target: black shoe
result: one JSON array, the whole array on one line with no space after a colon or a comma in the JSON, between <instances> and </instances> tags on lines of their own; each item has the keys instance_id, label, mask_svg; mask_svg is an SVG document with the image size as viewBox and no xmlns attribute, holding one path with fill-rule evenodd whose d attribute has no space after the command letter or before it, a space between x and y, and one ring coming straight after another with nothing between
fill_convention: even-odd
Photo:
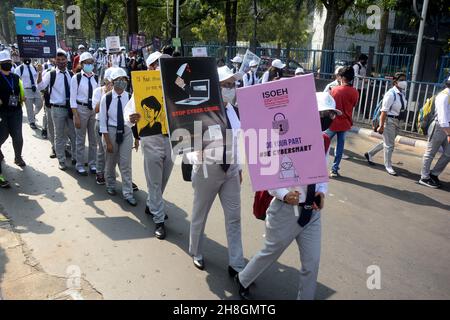
<instances>
[{"instance_id":1,"label":"black shoe","mask_svg":"<svg viewBox=\"0 0 450 320\"><path fill-rule=\"evenodd\" d=\"M65 150L65 154L66 158L71 158L71 156L72 156L70 151L66 149Z\"/></svg>"},{"instance_id":2,"label":"black shoe","mask_svg":"<svg viewBox=\"0 0 450 320\"><path fill-rule=\"evenodd\" d=\"M52 159L55 159L57 157L54 149L52 148L51 154L48 156Z\"/></svg>"},{"instance_id":3,"label":"black shoe","mask_svg":"<svg viewBox=\"0 0 450 320\"><path fill-rule=\"evenodd\" d=\"M154 233L157 239L161 240L165 239L166 235L166 233L164 223L158 223L157 222L155 231Z\"/></svg>"},{"instance_id":4,"label":"black shoe","mask_svg":"<svg viewBox=\"0 0 450 320\"><path fill-rule=\"evenodd\" d=\"M146 214L151 216L152 218L154 215L150 210L148 206L146 206L145 213ZM168 219L168 215L166 213L165 216L164 220L167 220Z\"/></svg>"},{"instance_id":5,"label":"black shoe","mask_svg":"<svg viewBox=\"0 0 450 320\"><path fill-rule=\"evenodd\" d=\"M35 130L38 129L36 125L34 124L36 123L31 123L30 125L31 129Z\"/></svg>"},{"instance_id":6,"label":"black shoe","mask_svg":"<svg viewBox=\"0 0 450 320\"><path fill-rule=\"evenodd\" d=\"M48 137L47 130L43 129L41 133L41 135L43 139L47 139Z\"/></svg>"},{"instance_id":7,"label":"black shoe","mask_svg":"<svg viewBox=\"0 0 450 320\"><path fill-rule=\"evenodd\" d=\"M25 167L26 165L26 164L22 158L20 157L21 158L16 158L15 160L15 164L19 166L20 167Z\"/></svg>"},{"instance_id":8,"label":"black shoe","mask_svg":"<svg viewBox=\"0 0 450 320\"><path fill-rule=\"evenodd\" d=\"M234 278L239 272L235 270L235 269L230 266L228 266L228 272L230 276Z\"/></svg>"},{"instance_id":9,"label":"black shoe","mask_svg":"<svg viewBox=\"0 0 450 320\"><path fill-rule=\"evenodd\" d=\"M371 161L371 159L368 153L366 152L364 155L369 165L373 165L371 166L375 165L375 163Z\"/></svg>"},{"instance_id":10,"label":"black shoe","mask_svg":"<svg viewBox=\"0 0 450 320\"><path fill-rule=\"evenodd\" d=\"M429 178L427 179L421 179L419 180L419 184L435 189L439 188L439 187L433 179Z\"/></svg>"},{"instance_id":11,"label":"black shoe","mask_svg":"<svg viewBox=\"0 0 450 320\"><path fill-rule=\"evenodd\" d=\"M204 270L205 268L205 264L204 259L198 260L197 260L193 258L193 263L196 268L200 270Z\"/></svg>"},{"instance_id":12,"label":"black shoe","mask_svg":"<svg viewBox=\"0 0 450 320\"><path fill-rule=\"evenodd\" d=\"M132 186L133 192L134 192L139 190L138 186L134 183L132 181Z\"/></svg>"},{"instance_id":13,"label":"black shoe","mask_svg":"<svg viewBox=\"0 0 450 320\"><path fill-rule=\"evenodd\" d=\"M240 282L239 278L239 274L238 273L235 277L236 284L238 285L238 291L239 295L242 300L250 300L250 297L249 288L245 288Z\"/></svg>"},{"instance_id":14,"label":"black shoe","mask_svg":"<svg viewBox=\"0 0 450 320\"><path fill-rule=\"evenodd\" d=\"M58 166L59 169L63 171L65 171L67 168L66 164L64 162L60 162Z\"/></svg>"},{"instance_id":15,"label":"black shoe","mask_svg":"<svg viewBox=\"0 0 450 320\"><path fill-rule=\"evenodd\" d=\"M438 177L438 176L431 174L430 175L430 179L432 179L438 187L441 187L442 185Z\"/></svg>"}]
</instances>

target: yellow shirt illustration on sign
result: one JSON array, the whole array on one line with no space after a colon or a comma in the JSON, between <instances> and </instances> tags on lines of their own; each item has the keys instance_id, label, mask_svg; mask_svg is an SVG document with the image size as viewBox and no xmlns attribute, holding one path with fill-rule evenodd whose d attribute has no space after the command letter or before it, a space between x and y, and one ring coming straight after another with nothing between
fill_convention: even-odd
<instances>
[{"instance_id":1,"label":"yellow shirt illustration on sign","mask_svg":"<svg viewBox=\"0 0 450 320\"><path fill-rule=\"evenodd\" d=\"M161 79L159 70L150 70L146 71L136 71L131 73L132 78L133 92L136 112L142 116L137 124L138 132L140 136L147 136L159 134L167 134L168 132L164 104Z\"/></svg>"}]
</instances>

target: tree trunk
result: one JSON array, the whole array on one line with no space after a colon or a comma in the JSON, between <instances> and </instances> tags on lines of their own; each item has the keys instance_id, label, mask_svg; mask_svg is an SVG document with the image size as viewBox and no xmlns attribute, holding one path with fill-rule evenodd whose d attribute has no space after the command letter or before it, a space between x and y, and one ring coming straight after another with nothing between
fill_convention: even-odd
<instances>
[{"instance_id":1,"label":"tree trunk","mask_svg":"<svg viewBox=\"0 0 450 320\"><path fill-rule=\"evenodd\" d=\"M177 0L173 0L173 4L172 19L171 37L171 38L175 38L176 36L176 4Z\"/></svg>"},{"instance_id":2,"label":"tree trunk","mask_svg":"<svg viewBox=\"0 0 450 320\"><path fill-rule=\"evenodd\" d=\"M100 0L96 0L96 20L94 24L94 28L95 40L97 43L101 42L101 28L107 12L108 8L107 4L105 3L101 3L101 1Z\"/></svg>"},{"instance_id":3,"label":"tree trunk","mask_svg":"<svg viewBox=\"0 0 450 320\"><path fill-rule=\"evenodd\" d=\"M385 48L388 29L389 19L389 11L388 9L384 9L381 19L381 25L378 42L378 49L377 47L378 53L385 53L384 52ZM375 69L381 72L381 66L383 65L383 61L384 55L380 54L376 62L377 65Z\"/></svg>"},{"instance_id":4,"label":"tree trunk","mask_svg":"<svg viewBox=\"0 0 450 320\"><path fill-rule=\"evenodd\" d=\"M225 7L225 20L227 35L228 57L231 58L235 53L233 49L236 46L237 38L236 22L237 18L237 0L227 0Z\"/></svg>"},{"instance_id":5,"label":"tree trunk","mask_svg":"<svg viewBox=\"0 0 450 320\"><path fill-rule=\"evenodd\" d=\"M335 10L327 9L327 14L326 19L324 25L324 36L322 46L322 50L330 50L322 52L320 72L323 74L326 73L332 74L334 67L334 52L333 54L334 46L334 41L336 30L339 20L340 16Z\"/></svg>"},{"instance_id":6,"label":"tree trunk","mask_svg":"<svg viewBox=\"0 0 450 320\"><path fill-rule=\"evenodd\" d=\"M127 9L128 29L128 35L137 34L139 33L138 21L137 0L127 0Z\"/></svg>"},{"instance_id":7,"label":"tree trunk","mask_svg":"<svg viewBox=\"0 0 450 320\"><path fill-rule=\"evenodd\" d=\"M13 41L11 35L10 27L9 22L10 21L9 16L9 11L12 9L8 7L7 1L1 1L0 9L1 13L0 12L1 28L1 34L4 39L6 43L12 43Z\"/></svg>"}]
</instances>

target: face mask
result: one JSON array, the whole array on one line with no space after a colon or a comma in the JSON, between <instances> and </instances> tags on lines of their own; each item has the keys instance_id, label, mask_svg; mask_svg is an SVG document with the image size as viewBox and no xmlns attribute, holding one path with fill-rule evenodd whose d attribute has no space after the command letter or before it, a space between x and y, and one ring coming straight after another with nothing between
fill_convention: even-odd
<instances>
[{"instance_id":1,"label":"face mask","mask_svg":"<svg viewBox=\"0 0 450 320\"><path fill-rule=\"evenodd\" d=\"M24 60L24 62L27 66L28 65L31 63L31 60Z\"/></svg>"},{"instance_id":2,"label":"face mask","mask_svg":"<svg viewBox=\"0 0 450 320\"><path fill-rule=\"evenodd\" d=\"M236 94L236 92L234 88L231 89L227 88L222 88L222 93L223 101L226 103L230 103L231 105L234 101Z\"/></svg>"},{"instance_id":3,"label":"face mask","mask_svg":"<svg viewBox=\"0 0 450 320\"><path fill-rule=\"evenodd\" d=\"M405 90L407 87L407 81L401 81L397 83L397 85L400 89Z\"/></svg>"},{"instance_id":4,"label":"face mask","mask_svg":"<svg viewBox=\"0 0 450 320\"><path fill-rule=\"evenodd\" d=\"M127 88L128 82L125 80L118 80L114 82L114 88L118 90L125 90Z\"/></svg>"},{"instance_id":5,"label":"face mask","mask_svg":"<svg viewBox=\"0 0 450 320\"><path fill-rule=\"evenodd\" d=\"M84 64L83 69L83 71L87 73L91 73L93 71L94 67L92 64Z\"/></svg>"},{"instance_id":6,"label":"face mask","mask_svg":"<svg viewBox=\"0 0 450 320\"><path fill-rule=\"evenodd\" d=\"M0 65L1 69L8 72L9 71L11 71L12 67L12 63L8 62L6 63L4 63Z\"/></svg>"},{"instance_id":7,"label":"face mask","mask_svg":"<svg viewBox=\"0 0 450 320\"><path fill-rule=\"evenodd\" d=\"M331 125L333 121L330 117L327 116L327 117L320 118L321 122L321 127L322 131L326 131Z\"/></svg>"}]
</instances>

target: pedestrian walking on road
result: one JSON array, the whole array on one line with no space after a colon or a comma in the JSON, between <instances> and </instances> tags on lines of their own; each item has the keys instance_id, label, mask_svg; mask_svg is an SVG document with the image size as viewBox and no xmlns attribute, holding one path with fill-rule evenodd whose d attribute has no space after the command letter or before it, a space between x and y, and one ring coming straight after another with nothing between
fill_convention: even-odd
<instances>
[{"instance_id":1,"label":"pedestrian walking on road","mask_svg":"<svg viewBox=\"0 0 450 320\"><path fill-rule=\"evenodd\" d=\"M270 68L263 74L262 79L262 83L265 83L270 82L274 80L278 80L282 78L283 76L283 70L286 66L286 64L282 63L282 61L278 59L274 59L276 60L273 60Z\"/></svg>"},{"instance_id":2,"label":"pedestrian walking on road","mask_svg":"<svg viewBox=\"0 0 450 320\"><path fill-rule=\"evenodd\" d=\"M243 80L243 86L245 87L252 86L259 83L259 79L257 75L258 64L257 61L253 60L251 62L250 60L249 66L250 70L244 75Z\"/></svg>"},{"instance_id":3,"label":"pedestrian walking on road","mask_svg":"<svg viewBox=\"0 0 450 320\"><path fill-rule=\"evenodd\" d=\"M435 99L435 118L428 129L428 142L426 151L423 157L423 167L422 165L420 184L433 188L438 188L442 186L438 177L445 169L450 160L450 76L446 82L446 89L440 92ZM432 162L440 147L442 147L443 153L432 170L430 170Z\"/></svg>"},{"instance_id":4,"label":"pedestrian walking on road","mask_svg":"<svg viewBox=\"0 0 450 320\"><path fill-rule=\"evenodd\" d=\"M383 144L379 143L364 155L370 165L373 163L372 159L378 152L384 149L384 163L386 171L392 176L396 176L397 174L392 166L392 155L394 150L396 137L400 130L400 121L407 109L407 101L404 93L407 87L406 74L400 72L395 74L393 78L393 87L386 92L383 97L381 111L379 127L375 130L379 133L383 135Z\"/></svg>"}]
</instances>

